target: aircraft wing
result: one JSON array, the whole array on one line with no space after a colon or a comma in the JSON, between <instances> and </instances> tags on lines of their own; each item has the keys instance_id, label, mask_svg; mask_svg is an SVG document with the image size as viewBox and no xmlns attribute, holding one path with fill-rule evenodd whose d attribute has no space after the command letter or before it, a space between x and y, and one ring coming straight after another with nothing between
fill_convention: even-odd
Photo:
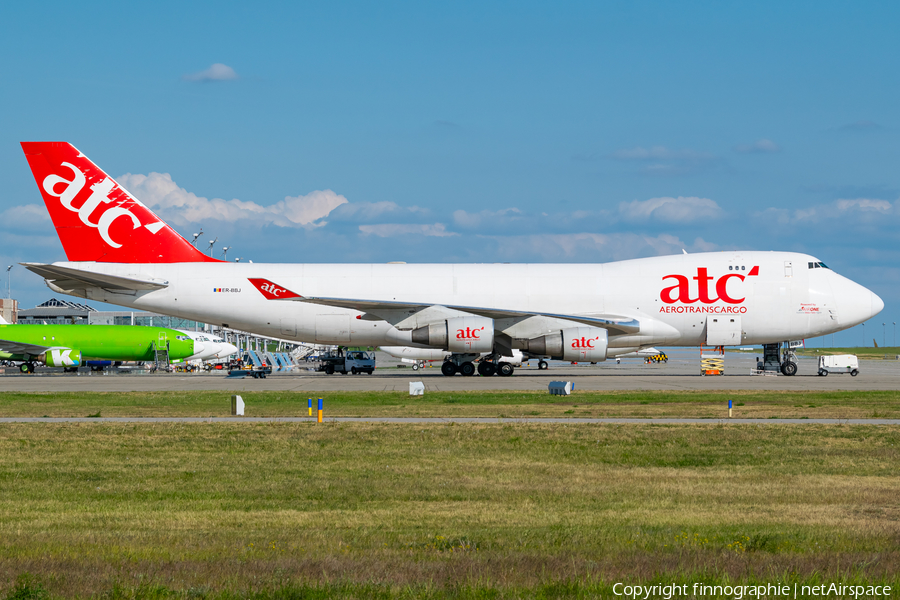
<instances>
[{"instance_id":1,"label":"aircraft wing","mask_svg":"<svg viewBox=\"0 0 900 600\"><path fill-rule=\"evenodd\" d=\"M19 263L24 267L42 277L57 287L66 290L84 289L90 287L95 287L112 290L125 290L134 291L163 289L168 286L168 281L154 281L123 277L81 270L52 264L30 263Z\"/></svg>"},{"instance_id":2,"label":"aircraft wing","mask_svg":"<svg viewBox=\"0 0 900 600\"><path fill-rule=\"evenodd\" d=\"M32 344L21 342L0 339L0 351L12 354L27 354L36 356L56 347L58 346L51 346Z\"/></svg>"},{"instance_id":3,"label":"aircraft wing","mask_svg":"<svg viewBox=\"0 0 900 600\"><path fill-rule=\"evenodd\" d=\"M355 310L372 315L395 325L416 313L432 307L441 308L494 319L517 318L521 319L538 316L550 317L620 332L626 334L640 332L640 323L632 317L615 315L587 314L582 315L549 313L491 308L453 305L437 305L432 303L339 298L302 296L286 288L268 280L259 278L252 278L248 280L269 300L290 300Z\"/></svg>"},{"instance_id":4,"label":"aircraft wing","mask_svg":"<svg viewBox=\"0 0 900 600\"><path fill-rule=\"evenodd\" d=\"M450 309L493 319L514 318L525 318L535 316L542 316L567 320L601 328L615 330L625 333L637 333L640 329L639 321L629 317L610 315L576 315L500 309L454 305L442 305ZM295 297L284 299L350 309L377 315L391 313L406 312L407 315L437 305L426 303L419 303L315 297Z\"/></svg>"}]
</instances>

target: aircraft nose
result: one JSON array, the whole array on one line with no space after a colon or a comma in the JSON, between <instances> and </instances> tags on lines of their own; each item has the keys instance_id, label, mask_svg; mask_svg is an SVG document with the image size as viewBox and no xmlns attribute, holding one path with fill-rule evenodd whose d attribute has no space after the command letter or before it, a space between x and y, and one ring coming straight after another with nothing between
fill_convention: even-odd
<instances>
[{"instance_id":1,"label":"aircraft nose","mask_svg":"<svg viewBox=\"0 0 900 600\"><path fill-rule=\"evenodd\" d=\"M875 293L871 293L871 297L872 317L878 314L884 309L884 303L882 299L877 295Z\"/></svg>"},{"instance_id":2,"label":"aircraft nose","mask_svg":"<svg viewBox=\"0 0 900 600\"><path fill-rule=\"evenodd\" d=\"M238 352L237 347L232 344L228 343L224 343L222 346L222 350L218 353L219 357L229 356Z\"/></svg>"},{"instance_id":3,"label":"aircraft nose","mask_svg":"<svg viewBox=\"0 0 900 600\"><path fill-rule=\"evenodd\" d=\"M201 354L204 350L204 346L203 342L202 342L195 340L193 342L193 354Z\"/></svg>"},{"instance_id":4,"label":"aircraft nose","mask_svg":"<svg viewBox=\"0 0 900 600\"><path fill-rule=\"evenodd\" d=\"M834 290L835 298L842 325L850 326L865 322L881 312L884 307L884 303L882 299L870 290L849 280L845 280Z\"/></svg>"}]
</instances>

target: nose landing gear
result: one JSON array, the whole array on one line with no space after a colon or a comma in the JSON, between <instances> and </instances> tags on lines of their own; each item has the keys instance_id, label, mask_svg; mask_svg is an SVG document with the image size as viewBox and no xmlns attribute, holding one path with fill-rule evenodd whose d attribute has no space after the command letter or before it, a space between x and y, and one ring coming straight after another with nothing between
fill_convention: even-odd
<instances>
[{"instance_id":1,"label":"nose landing gear","mask_svg":"<svg viewBox=\"0 0 900 600\"><path fill-rule=\"evenodd\" d=\"M783 348L781 344L776 343L763 345L763 360L757 363L757 370L760 372L768 371L770 372L779 371L786 376L793 376L797 374L798 370L798 359L790 343L786 342Z\"/></svg>"}]
</instances>

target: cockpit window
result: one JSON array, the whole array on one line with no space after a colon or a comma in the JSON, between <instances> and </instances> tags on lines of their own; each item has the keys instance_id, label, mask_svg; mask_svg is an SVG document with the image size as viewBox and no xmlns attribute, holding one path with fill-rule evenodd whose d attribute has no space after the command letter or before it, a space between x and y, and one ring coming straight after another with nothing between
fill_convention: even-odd
<instances>
[{"instance_id":1,"label":"cockpit window","mask_svg":"<svg viewBox=\"0 0 900 600\"><path fill-rule=\"evenodd\" d=\"M818 268L823 268L828 269L828 267L822 262L810 262L808 263L808 267L809 269Z\"/></svg>"},{"instance_id":2,"label":"cockpit window","mask_svg":"<svg viewBox=\"0 0 900 600\"><path fill-rule=\"evenodd\" d=\"M829 267L822 262L818 262L817 265L817 267L826 268L826 269Z\"/></svg>"}]
</instances>

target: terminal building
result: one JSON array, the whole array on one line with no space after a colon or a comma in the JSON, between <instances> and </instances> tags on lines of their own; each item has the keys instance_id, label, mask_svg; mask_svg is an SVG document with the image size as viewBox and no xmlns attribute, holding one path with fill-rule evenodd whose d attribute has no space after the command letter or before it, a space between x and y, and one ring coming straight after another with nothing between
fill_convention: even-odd
<instances>
[{"instance_id":1,"label":"terminal building","mask_svg":"<svg viewBox=\"0 0 900 600\"><path fill-rule=\"evenodd\" d=\"M209 327L205 324L190 320L142 311L100 311L89 305L53 298L31 309L18 310L18 324L73 324L96 325L136 325L162 327L185 330L208 331ZM11 319L6 320L10 322L16 322Z\"/></svg>"},{"instance_id":2,"label":"terminal building","mask_svg":"<svg viewBox=\"0 0 900 600\"><path fill-rule=\"evenodd\" d=\"M10 298L6 298L4 299L0 299L0 316L8 323L17 323L18 301Z\"/></svg>"}]
</instances>

